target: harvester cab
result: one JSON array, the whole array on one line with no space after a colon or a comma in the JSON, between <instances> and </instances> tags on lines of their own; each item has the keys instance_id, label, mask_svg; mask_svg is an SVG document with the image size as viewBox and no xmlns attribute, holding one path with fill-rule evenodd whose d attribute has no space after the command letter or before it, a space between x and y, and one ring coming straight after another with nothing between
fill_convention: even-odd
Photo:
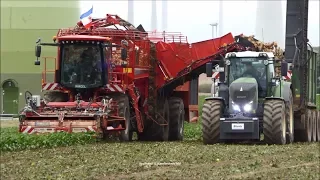
<instances>
[{"instance_id":1,"label":"harvester cab","mask_svg":"<svg viewBox=\"0 0 320 180\"><path fill-rule=\"evenodd\" d=\"M46 72L50 72L46 68L46 57L44 57L45 68L42 75L42 89L47 91L42 99L38 96L33 96L30 92L26 92L26 106L20 113L20 132L27 133L60 132L58 131L74 132L99 131L98 125L99 119L103 116L115 117L115 121L118 120L114 126L111 122L109 129L116 129L118 126L120 130L126 129L124 123L114 110L117 105L108 94L101 91L108 85L110 72L113 67L111 66L112 48L117 47L122 48L121 55L122 60L127 59L127 49L124 45L112 43L110 38L98 36L78 35L68 35L53 38L54 43L42 43L40 38L36 43L35 52L36 58L35 65L40 65L41 46L56 46L58 50L58 57L54 58L55 62L54 75L54 82L50 83L46 82ZM112 114L110 108L114 114Z\"/></svg>"},{"instance_id":2,"label":"harvester cab","mask_svg":"<svg viewBox=\"0 0 320 180\"><path fill-rule=\"evenodd\" d=\"M266 130L262 129L263 120L270 114L264 109L269 107L265 105L265 100L269 98L274 98L281 97L283 92L281 91L286 91L287 86L283 80L275 75L275 70L274 66L275 58L273 53L269 52L260 52L246 51L242 52L231 52L226 54L224 59L218 61L225 67L221 68L214 68L224 72L220 74L220 82L222 74L225 78L219 83L218 97L211 97L206 99L206 103L204 106L203 112L209 111L212 105L214 112L210 112L210 117L203 116L204 127L212 123L219 124L214 131L206 132L206 128L204 128L204 142L211 144L220 140L260 140L260 132L267 132L266 137L272 139L272 137L268 137L268 132L273 131L267 126L265 126ZM212 63L208 63L207 72L208 77L212 72L212 65L210 69ZM282 68L283 73L287 73L287 69ZM285 68L285 62L281 65ZM286 134L286 128L282 131ZM210 132L214 132L214 134L210 134Z\"/></svg>"},{"instance_id":3,"label":"harvester cab","mask_svg":"<svg viewBox=\"0 0 320 180\"><path fill-rule=\"evenodd\" d=\"M55 82L68 89L76 94L81 93L90 89L100 88L107 84L108 77L106 77L107 72L108 68L106 68L109 63L110 65L110 57L106 57L107 54L111 55L111 47L121 46L119 45L112 45L108 42L108 38L93 36L77 35L75 36L63 36L58 38L54 37L54 43L43 43L39 40L36 46L36 52L37 60L35 61L35 65L40 65L39 59L41 52L41 45L58 46L59 57L56 65L55 74ZM121 54L122 60L127 58L126 48L122 48Z\"/></svg>"}]
</instances>

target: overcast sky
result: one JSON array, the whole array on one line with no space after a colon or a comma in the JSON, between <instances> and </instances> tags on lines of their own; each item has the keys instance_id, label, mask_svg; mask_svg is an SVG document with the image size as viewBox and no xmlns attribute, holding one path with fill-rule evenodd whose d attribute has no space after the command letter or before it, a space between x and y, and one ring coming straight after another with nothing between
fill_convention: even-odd
<instances>
[{"instance_id":1,"label":"overcast sky","mask_svg":"<svg viewBox=\"0 0 320 180\"><path fill-rule=\"evenodd\" d=\"M209 39L212 37L212 30L209 24L213 22L218 22L219 18L219 1L176 1L168 0L168 14L167 31L177 32L181 32L188 37L189 42L194 42ZM243 33L247 35L251 35L255 34L256 26L255 22L257 2L252 0L244 1L231 1L227 0L224 2L223 15L223 29L224 33L232 32L232 34L237 35ZM81 1L80 6L83 12L93 5L94 9L93 17L104 17L106 13L113 14L117 14L127 20L127 1L123 0L119 1ZM319 0L310 0L309 3L309 34L308 34L310 41L313 46L319 46ZM146 30L151 30L151 1L134 1L134 25L137 26L141 23ZM158 19L157 28L161 31L161 1L157 1L157 13ZM284 0L282 3L283 18L285 18L285 14L286 6ZM272 14L272 9L270 9L270 13Z\"/></svg>"}]
</instances>

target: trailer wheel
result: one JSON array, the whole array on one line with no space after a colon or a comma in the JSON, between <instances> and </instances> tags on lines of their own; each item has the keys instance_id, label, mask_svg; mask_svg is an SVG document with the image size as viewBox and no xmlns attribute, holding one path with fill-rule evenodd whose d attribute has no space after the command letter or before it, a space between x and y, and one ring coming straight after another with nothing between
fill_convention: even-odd
<instances>
[{"instance_id":1,"label":"trailer wheel","mask_svg":"<svg viewBox=\"0 0 320 180\"><path fill-rule=\"evenodd\" d=\"M119 116L125 118L126 128L125 130L121 131L121 133L120 138L119 136L120 141L132 141L133 131L132 132L132 127L130 119L130 108L129 99L127 95L119 95L121 96L117 97L117 100L119 108Z\"/></svg>"},{"instance_id":2,"label":"trailer wheel","mask_svg":"<svg viewBox=\"0 0 320 180\"><path fill-rule=\"evenodd\" d=\"M277 144L281 145L286 144L286 112L285 103L281 100L269 100L264 104L263 125L264 139L267 144Z\"/></svg>"},{"instance_id":3,"label":"trailer wheel","mask_svg":"<svg viewBox=\"0 0 320 180\"><path fill-rule=\"evenodd\" d=\"M306 117L306 121L307 123L305 127L308 129L306 129L307 133L306 136L307 134L307 142L311 142L312 140L313 123L311 122L313 122L312 117L312 111L308 109L307 112Z\"/></svg>"},{"instance_id":4,"label":"trailer wheel","mask_svg":"<svg viewBox=\"0 0 320 180\"><path fill-rule=\"evenodd\" d=\"M222 102L218 100L209 100L204 103L202 110L202 123L203 143L206 144L214 144L219 142L220 138L220 119L222 111Z\"/></svg>"},{"instance_id":5,"label":"trailer wheel","mask_svg":"<svg viewBox=\"0 0 320 180\"><path fill-rule=\"evenodd\" d=\"M295 132L295 137L296 141L305 142L309 142L311 141L312 133L312 115L311 111L308 108L305 113L306 114L301 115L301 122L304 123L304 129L297 129Z\"/></svg>"},{"instance_id":6,"label":"trailer wheel","mask_svg":"<svg viewBox=\"0 0 320 180\"><path fill-rule=\"evenodd\" d=\"M170 120L169 131L169 140L174 141L179 140L177 141L182 141L183 139L185 115L184 106L183 100L181 98L173 97L169 99Z\"/></svg>"},{"instance_id":7,"label":"trailer wheel","mask_svg":"<svg viewBox=\"0 0 320 180\"><path fill-rule=\"evenodd\" d=\"M312 142L316 142L317 140L317 112L315 109L312 113Z\"/></svg>"},{"instance_id":8,"label":"trailer wheel","mask_svg":"<svg viewBox=\"0 0 320 180\"><path fill-rule=\"evenodd\" d=\"M318 111L317 114L317 142L320 142L320 111Z\"/></svg>"},{"instance_id":9,"label":"trailer wheel","mask_svg":"<svg viewBox=\"0 0 320 180\"><path fill-rule=\"evenodd\" d=\"M44 97L45 101L50 102L64 102L68 101L68 94L61 92L53 91L49 91L51 92L46 92L44 95Z\"/></svg>"},{"instance_id":10,"label":"trailer wheel","mask_svg":"<svg viewBox=\"0 0 320 180\"><path fill-rule=\"evenodd\" d=\"M286 142L289 143L293 143L294 141L294 121L293 104L293 98L291 90L289 93L289 98L290 98L289 102L286 102L286 113L287 127Z\"/></svg>"}]
</instances>

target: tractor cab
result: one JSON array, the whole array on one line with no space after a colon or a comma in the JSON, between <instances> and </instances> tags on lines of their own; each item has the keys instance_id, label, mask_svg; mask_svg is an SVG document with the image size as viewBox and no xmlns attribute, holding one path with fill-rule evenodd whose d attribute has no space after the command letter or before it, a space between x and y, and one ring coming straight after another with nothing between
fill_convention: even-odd
<instances>
[{"instance_id":1,"label":"tractor cab","mask_svg":"<svg viewBox=\"0 0 320 180\"><path fill-rule=\"evenodd\" d=\"M220 80L222 76L222 81L219 86L218 96L224 98L227 104L228 114L236 114L240 112L254 115L258 112L264 108L258 106L262 105L260 100L262 100L270 94L268 86L274 86L271 83L275 76L274 67L273 60L274 62L274 57L273 53L261 52L246 51L244 52L235 52L227 53L225 57L220 64L224 66L222 72L220 72Z\"/></svg>"}]
</instances>

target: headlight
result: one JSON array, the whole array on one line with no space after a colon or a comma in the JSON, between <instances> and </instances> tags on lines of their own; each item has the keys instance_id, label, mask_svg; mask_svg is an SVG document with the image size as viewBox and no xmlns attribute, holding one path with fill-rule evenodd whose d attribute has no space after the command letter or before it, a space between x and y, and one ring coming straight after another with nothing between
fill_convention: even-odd
<instances>
[{"instance_id":1,"label":"headlight","mask_svg":"<svg viewBox=\"0 0 320 180\"><path fill-rule=\"evenodd\" d=\"M232 103L233 110L236 111L240 112L242 108L245 112L250 112L252 109L252 105L253 101L250 102L246 104L241 108L239 108L241 107L233 102Z\"/></svg>"},{"instance_id":2,"label":"headlight","mask_svg":"<svg viewBox=\"0 0 320 180\"><path fill-rule=\"evenodd\" d=\"M232 106L234 111L239 111L240 113L241 110L239 105L234 104L233 100L232 102Z\"/></svg>"},{"instance_id":3,"label":"headlight","mask_svg":"<svg viewBox=\"0 0 320 180\"><path fill-rule=\"evenodd\" d=\"M251 103L245 104L243 108L245 112L248 112L252 110L252 105L253 101L249 102Z\"/></svg>"},{"instance_id":4,"label":"headlight","mask_svg":"<svg viewBox=\"0 0 320 180\"><path fill-rule=\"evenodd\" d=\"M241 111L239 105L234 105L236 104L232 105L233 106L233 110L237 111Z\"/></svg>"}]
</instances>

